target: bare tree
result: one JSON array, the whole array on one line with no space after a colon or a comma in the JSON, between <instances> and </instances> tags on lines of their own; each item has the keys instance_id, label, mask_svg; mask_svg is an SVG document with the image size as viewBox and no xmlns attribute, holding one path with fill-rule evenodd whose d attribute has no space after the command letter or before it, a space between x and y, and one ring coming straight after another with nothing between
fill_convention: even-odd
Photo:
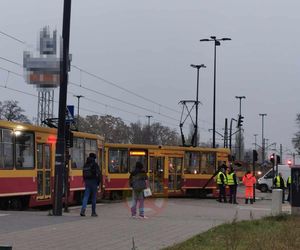
<instances>
[{"instance_id":1,"label":"bare tree","mask_svg":"<svg viewBox=\"0 0 300 250\"><path fill-rule=\"evenodd\" d=\"M22 113L26 111L24 110L18 105L18 101L8 100L7 100L2 103L1 101L0 104L0 119L4 119L10 121L17 121L21 122L30 123L30 120Z\"/></svg>"},{"instance_id":2,"label":"bare tree","mask_svg":"<svg viewBox=\"0 0 300 250\"><path fill-rule=\"evenodd\" d=\"M102 135L105 137L106 142L119 143L128 143L129 141L129 130L128 126L124 123L122 119L118 117L114 117L109 115L103 116L93 115L91 116L87 116L84 118L80 118L80 126L79 130L91 133Z\"/></svg>"},{"instance_id":3,"label":"bare tree","mask_svg":"<svg viewBox=\"0 0 300 250\"><path fill-rule=\"evenodd\" d=\"M299 131L295 133L295 137L292 140L292 144L293 142L294 147L298 154L300 154L300 131ZM296 119L296 123L299 128L300 128L300 112L298 115L297 113Z\"/></svg>"}]
</instances>

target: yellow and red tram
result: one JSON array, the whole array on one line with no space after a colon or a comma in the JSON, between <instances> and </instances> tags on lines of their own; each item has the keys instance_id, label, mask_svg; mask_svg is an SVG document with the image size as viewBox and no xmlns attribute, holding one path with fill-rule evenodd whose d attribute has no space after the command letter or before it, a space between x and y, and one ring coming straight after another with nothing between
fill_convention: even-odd
<instances>
[{"instance_id":1,"label":"yellow and red tram","mask_svg":"<svg viewBox=\"0 0 300 250\"><path fill-rule=\"evenodd\" d=\"M16 123L5 121L0 121L0 208L9 208L19 209L27 206L32 207L52 204L53 192L53 184L55 160L56 129L34 126L26 124ZM101 164L101 156L104 140L101 136L86 133L74 132L73 146L70 150L71 160L69 163L69 191L68 202L73 203L81 198L84 187L82 180L82 167L87 156L91 152L96 153Z\"/></svg>"},{"instance_id":2,"label":"yellow and red tram","mask_svg":"<svg viewBox=\"0 0 300 250\"><path fill-rule=\"evenodd\" d=\"M154 196L202 196L214 192L216 186L212 177L218 166L224 163L228 164L229 150L220 148L215 149L211 148L149 145L104 143L104 138L98 135L73 131L73 147L69 149L70 157L68 164L68 184L69 188L68 199L69 204L81 202L84 186L82 179L82 168L89 153L95 153L102 172L103 177L101 194L99 190L98 196L113 199L122 198L130 189L128 181L130 172L134 169L136 161L142 162L148 175L151 188ZM56 129L4 121L0 121L0 209L8 207L18 209L25 207L32 207L52 204L53 195L55 159Z\"/></svg>"}]
</instances>

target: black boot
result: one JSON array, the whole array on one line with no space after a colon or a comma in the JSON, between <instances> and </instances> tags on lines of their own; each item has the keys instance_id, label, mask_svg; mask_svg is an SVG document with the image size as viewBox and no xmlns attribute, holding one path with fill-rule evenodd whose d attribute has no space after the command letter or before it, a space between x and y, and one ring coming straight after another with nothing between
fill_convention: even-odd
<instances>
[{"instance_id":1,"label":"black boot","mask_svg":"<svg viewBox=\"0 0 300 250\"><path fill-rule=\"evenodd\" d=\"M245 204L248 204L248 199L245 199Z\"/></svg>"},{"instance_id":2,"label":"black boot","mask_svg":"<svg viewBox=\"0 0 300 250\"><path fill-rule=\"evenodd\" d=\"M253 199L250 199L250 203L253 204Z\"/></svg>"},{"instance_id":3,"label":"black boot","mask_svg":"<svg viewBox=\"0 0 300 250\"><path fill-rule=\"evenodd\" d=\"M85 209L82 209L80 213L80 216L85 216Z\"/></svg>"}]
</instances>

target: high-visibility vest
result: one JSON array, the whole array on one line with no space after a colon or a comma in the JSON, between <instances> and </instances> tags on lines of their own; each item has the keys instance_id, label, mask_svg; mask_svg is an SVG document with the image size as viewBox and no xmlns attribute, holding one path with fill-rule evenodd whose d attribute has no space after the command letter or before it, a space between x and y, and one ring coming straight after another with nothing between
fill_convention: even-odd
<instances>
[{"instance_id":1,"label":"high-visibility vest","mask_svg":"<svg viewBox=\"0 0 300 250\"><path fill-rule=\"evenodd\" d=\"M287 180L287 184L291 184L291 176L289 176Z\"/></svg>"},{"instance_id":2,"label":"high-visibility vest","mask_svg":"<svg viewBox=\"0 0 300 250\"><path fill-rule=\"evenodd\" d=\"M275 177L276 181L276 187L279 188L280 188L280 176L277 176ZM284 188L286 185L284 180L283 178Z\"/></svg>"},{"instance_id":3,"label":"high-visibility vest","mask_svg":"<svg viewBox=\"0 0 300 250\"><path fill-rule=\"evenodd\" d=\"M227 174L227 184L230 185L235 185L234 176L234 172Z\"/></svg>"},{"instance_id":4,"label":"high-visibility vest","mask_svg":"<svg viewBox=\"0 0 300 250\"><path fill-rule=\"evenodd\" d=\"M222 172L220 171L217 176L217 184L223 184L220 176L223 175L224 179L224 184L227 184L227 180L226 175Z\"/></svg>"}]
</instances>

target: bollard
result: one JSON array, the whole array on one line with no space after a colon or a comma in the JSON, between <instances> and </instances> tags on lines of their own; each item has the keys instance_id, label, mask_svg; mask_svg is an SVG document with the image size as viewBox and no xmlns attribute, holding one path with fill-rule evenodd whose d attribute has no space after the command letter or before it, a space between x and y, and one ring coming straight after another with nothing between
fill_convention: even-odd
<instances>
[{"instance_id":1,"label":"bollard","mask_svg":"<svg viewBox=\"0 0 300 250\"><path fill-rule=\"evenodd\" d=\"M273 216L274 216L278 215L282 213L282 190L280 189L273 189L272 192L272 207L271 212Z\"/></svg>"}]
</instances>

